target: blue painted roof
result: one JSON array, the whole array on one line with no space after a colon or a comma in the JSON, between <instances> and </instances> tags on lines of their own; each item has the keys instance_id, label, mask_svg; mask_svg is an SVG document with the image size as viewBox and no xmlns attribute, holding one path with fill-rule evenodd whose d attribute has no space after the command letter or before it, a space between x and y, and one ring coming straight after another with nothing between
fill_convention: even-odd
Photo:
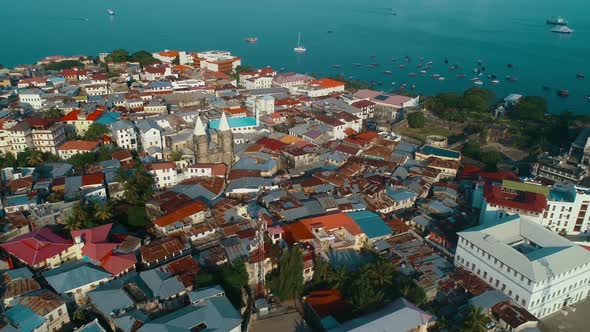
<instances>
[{"instance_id":1,"label":"blue painted roof","mask_svg":"<svg viewBox=\"0 0 590 332\"><path fill-rule=\"evenodd\" d=\"M379 215L369 211L359 211L355 212L351 212L347 213L359 226L369 239L371 239L389 235L392 234L392 230L386 225Z\"/></svg>"},{"instance_id":2,"label":"blue painted roof","mask_svg":"<svg viewBox=\"0 0 590 332\"><path fill-rule=\"evenodd\" d=\"M254 117L232 117L227 119L230 126L230 128L234 128L245 127L256 126L256 118ZM218 129L219 127L220 119L214 119L209 122L209 126L214 129Z\"/></svg>"},{"instance_id":3,"label":"blue painted roof","mask_svg":"<svg viewBox=\"0 0 590 332\"><path fill-rule=\"evenodd\" d=\"M450 158L457 158L461 157L459 152L447 149L440 148L429 145L424 145L420 150L421 153L428 155L432 155Z\"/></svg>"},{"instance_id":4,"label":"blue painted roof","mask_svg":"<svg viewBox=\"0 0 590 332\"><path fill-rule=\"evenodd\" d=\"M18 330L22 332L32 332L44 323L45 319L39 315L29 308L20 304L15 305L6 311L6 316L12 324L17 326Z\"/></svg>"},{"instance_id":5,"label":"blue painted roof","mask_svg":"<svg viewBox=\"0 0 590 332\"><path fill-rule=\"evenodd\" d=\"M94 122L96 123L106 125L119 121L120 113L116 112L106 112L99 118Z\"/></svg>"},{"instance_id":6,"label":"blue painted roof","mask_svg":"<svg viewBox=\"0 0 590 332\"><path fill-rule=\"evenodd\" d=\"M9 196L5 198L6 200L5 206L13 206L24 205L29 204L29 200L27 196L28 195L19 195L17 196Z\"/></svg>"},{"instance_id":7,"label":"blue painted roof","mask_svg":"<svg viewBox=\"0 0 590 332\"><path fill-rule=\"evenodd\" d=\"M387 190L387 194L394 200L400 202L398 201L402 201L413 198L417 196L417 194L411 191L404 189L398 189L388 188Z\"/></svg>"}]
</instances>

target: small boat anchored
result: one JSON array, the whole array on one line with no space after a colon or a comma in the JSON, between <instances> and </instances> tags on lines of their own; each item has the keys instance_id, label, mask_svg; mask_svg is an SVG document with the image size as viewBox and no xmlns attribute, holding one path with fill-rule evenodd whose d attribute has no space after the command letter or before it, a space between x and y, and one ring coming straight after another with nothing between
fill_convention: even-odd
<instances>
[{"instance_id":1,"label":"small boat anchored","mask_svg":"<svg viewBox=\"0 0 590 332\"><path fill-rule=\"evenodd\" d=\"M110 16L113 16L117 14L111 9L109 9L107 10Z\"/></svg>"},{"instance_id":2,"label":"small boat anchored","mask_svg":"<svg viewBox=\"0 0 590 332\"><path fill-rule=\"evenodd\" d=\"M557 95L561 97L568 97L569 95L569 91L565 89L560 89L562 90L558 90Z\"/></svg>"},{"instance_id":3,"label":"small boat anchored","mask_svg":"<svg viewBox=\"0 0 590 332\"><path fill-rule=\"evenodd\" d=\"M556 17L554 16L546 20L546 23L552 25L567 25L568 23L569 22L565 19L559 16Z\"/></svg>"},{"instance_id":4,"label":"small boat anchored","mask_svg":"<svg viewBox=\"0 0 590 332\"><path fill-rule=\"evenodd\" d=\"M259 40L258 39L257 37L248 37L250 38L246 38L246 42L251 43L255 43Z\"/></svg>"},{"instance_id":5,"label":"small boat anchored","mask_svg":"<svg viewBox=\"0 0 590 332\"><path fill-rule=\"evenodd\" d=\"M570 34L575 31L564 25L558 25L560 26L555 26L552 30L551 28L551 32L565 34Z\"/></svg>"},{"instance_id":6,"label":"small boat anchored","mask_svg":"<svg viewBox=\"0 0 590 332\"><path fill-rule=\"evenodd\" d=\"M294 48L294 51L298 53L303 53L307 51L307 50L302 44L301 46L300 39L301 39L300 36L301 35L299 32L298 36L298 40L297 47Z\"/></svg>"}]
</instances>

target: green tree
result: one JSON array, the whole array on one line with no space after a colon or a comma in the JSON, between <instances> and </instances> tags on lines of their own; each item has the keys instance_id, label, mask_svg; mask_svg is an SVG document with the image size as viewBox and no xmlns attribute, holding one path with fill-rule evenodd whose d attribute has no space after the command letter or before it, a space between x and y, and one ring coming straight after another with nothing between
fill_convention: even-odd
<instances>
[{"instance_id":1,"label":"green tree","mask_svg":"<svg viewBox=\"0 0 590 332\"><path fill-rule=\"evenodd\" d=\"M123 49L116 49L118 50L113 50L111 53L106 56L105 61L106 63L112 62L116 63L132 61L128 51Z\"/></svg>"},{"instance_id":2,"label":"green tree","mask_svg":"<svg viewBox=\"0 0 590 332\"><path fill-rule=\"evenodd\" d=\"M81 62L77 60L63 60L65 61L55 62L51 62L47 64L43 65L43 67L47 70L54 70L59 71L64 69L68 69L76 67L77 68L83 68L84 64Z\"/></svg>"},{"instance_id":3,"label":"green tree","mask_svg":"<svg viewBox=\"0 0 590 332\"><path fill-rule=\"evenodd\" d=\"M543 120L547 111L547 105L546 101L543 97L535 96L526 96L521 98L514 108L509 114L513 118L519 120Z\"/></svg>"},{"instance_id":4,"label":"green tree","mask_svg":"<svg viewBox=\"0 0 590 332\"><path fill-rule=\"evenodd\" d=\"M92 224L90 220L89 214L83 205L80 204L73 206L69 212L69 214L65 221L65 228L69 231L77 230L80 229L85 228Z\"/></svg>"},{"instance_id":5,"label":"green tree","mask_svg":"<svg viewBox=\"0 0 590 332\"><path fill-rule=\"evenodd\" d=\"M389 287L393 285L393 281L395 277L396 271L395 267L392 261L385 258L379 255L374 261L368 264L368 274L371 279L381 288Z\"/></svg>"},{"instance_id":6,"label":"green tree","mask_svg":"<svg viewBox=\"0 0 590 332\"><path fill-rule=\"evenodd\" d=\"M179 56L177 56L173 59L172 64L174 65L178 65L180 64L180 60Z\"/></svg>"},{"instance_id":7,"label":"green tree","mask_svg":"<svg viewBox=\"0 0 590 332\"><path fill-rule=\"evenodd\" d=\"M279 261L278 268L269 275L269 285L272 293L282 300L293 299L298 297L302 293L303 287L303 259L302 254L299 248L292 248L294 249L284 251Z\"/></svg>"},{"instance_id":8,"label":"green tree","mask_svg":"<svg viewBox=\"0 0 590 332\"><path fill-rule=\"evenodd\" d=\"M481 161L485 164L488 169L493 170L497 170L498 166L498 164L502 162L503 158L503 155L499 152L495 150L491 150L481 153Z\"/></svg>"},{"instance_id":9,"label":"green tree","mask_svg":"<svg viewBox=\"0 0 590 332\"><path fill-rule=\"evenodd\" d=\"M105 202L106 203L96 203L94 206L94 218L96 218L99 222L103 223L109 220L113 217L112 208L109 203Z\"/></svg>"},{"instance_id":10,"label":"green tree","mask_svg":"<svg viewBox=\"0 0 590 332\"><path fill-rule=\"evenodd\" d=\"M481 149L479 143L472 141L467 141L463 146L461 151L463 155L473 159L478 160L480 159L481 151Z\"/></svg>"},{"instance_id":11,"label":"green tree","mask_svg":"<svg viewBox=\"0 0 590 332\"><path fill-rule=\"evenodd\" d=\"M407 117L409 126L412 128L423 128L425 125L425 118L423 113L421 112L412 112L414 113L409 113Z\"/></svg>"},{"instance_id":12,"label":"green tree","mask_svg":"<svg viewBox=\"0 0 590 332\"><path fill-rule=\"evenodd\" d=\"M145 67L145 66L157 63L160 63L160 61L154 58L151 53L144 50L141 50L136 52L131 55L131 61L135 62L139 62L141 66Z\"/></svg>"},{"instance_id":13,"label":"green tree","mask_svg":"<svg viewBox=\"0 0 590 332\"><path fill-rule=\"evenodd\" d=\"M43 117L46 118L60 118L64 116L64 112L60 109L56 108L52 108L45 112L44 111Z\"/></svg>"},{"instance_id":14,"label":"green tree","mask_svg":"<svg viewBox=\"0 0 590 332\"><path fill-rule=\"evenodd\" d=\"M26 160L27 164L27 165L35 167L39 166L44 163L43 155L41 152L37 151L31 151Z\"/></svg>"},{"instance_id":15,"label":"green tree","mask_svg":"<svg viewBox=\"0 0 590 332\"><path fill-rule=\"evenodd\" d=\"M123 186L124 188L124 192L123 197L129 204L137 206L144 205L148 200L152 198L153 192L153 188L154 180L152 176L147 173L143 167L137 167L134 171L132 175L128 177Z\"/></svg>"},{"instance_id":16,"label":"green tree","mask_svg":"<svg viewBox=\"0 0 590 332\"><path fill-rule=\"evenodd\" d=\"M342 267L332 269L329 274L328 279L333 286L335 288L340 289L344 288L346 284L347 284L350 277L350 275L348 271L345 267L341 266Z\"/></svg>"},{"instance_id":17,"label":"green tree","mask_svg":"<svg viewBox=\"0 0 590 332\"><path fill-rule=\"evenodd\" d=\"M238 308L242 306L242 290L248 283L248 275L245 264L243 261L239 259L231 263L227 263L222 266L219 271L219 279L228 299L232 304Z\"/></svg>"},{"instance_id":18,"label":"green tree","mask_svg":"<svg viewBox=\"0 0 590 332\"><path fill-rule=\"evenodd\" d=\"M490 319L485 315L480 307L476 307L470 306L468 314L461 327L460 332L485 332L486 330L485 325Z\"/></svg>"},{"instance_id":19,"label":"green tree","mask_svg":"<svg viewBox=\"0 0 590 332\"><path fill-rule=\"evenodd\" d=\"M183 156L183 152L181 150L177 149L171 153L171 160L174 161L179 161L181 160Z\"/></svg>"},{"instance_id":20,"label":"green tree","mask_svg":"<svg viewBox=\"0 0 590 332\"><path fill-rule=\"evenodd\" d=\"M322 257L318 255L314 261L314 272L312 282L315 285L325 285L328 283L331 269L330 266Z\"/></svg>"},{"instance_id":21,"label":"green tree","mask_svg":"<svg viewBox=\"0 0 590 332\"><path fill-rule=\"evenodd\" d=\"M74 168L80 169L85 167L86 166L95 162L96 162L96 159L94 154L89 152L84 152L86 153L81 153L74 155L67 160L70 164L72 164Z\"/></svg>"},{"instance_id":22,"label":"green tree","mask_svg":"<svg viewBox=\"0 0 590 332\"><path fill-rule=\"evenodd\" d=\"M354 307L356 312L363 313L372 311L379 307L383 303L385 296L383 291L377 287L369 275L368 266L360 268L360 272L356 274L354 278L346 289L342 290Z\"/></svg>"},{"instance_id":23,"label":"green tree","mask_svg":"<svg viewBox=\"0 0 590 332\"><path fill-rule=\"evenodd\" d=\"M89 126L88 130L84 133L83 139L86 140L93 141L97 141L101 139L104 134L108 134L110 132L107 126L102 124L96 123L94 123Z\"/></svg>"}]
</instances>

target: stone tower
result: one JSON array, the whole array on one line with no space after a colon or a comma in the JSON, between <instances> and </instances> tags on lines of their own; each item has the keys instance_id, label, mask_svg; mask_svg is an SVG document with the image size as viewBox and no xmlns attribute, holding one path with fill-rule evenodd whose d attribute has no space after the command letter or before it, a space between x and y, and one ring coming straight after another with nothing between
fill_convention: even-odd
<instances>
[{"instance_id":1,"label":"stone tower","mask_svg":"<svg viewBox=\"0 0 590 332\"><path fill-rule=\"evenodd\" d=\"M226 164L230 168L232 167L234 155L233 146L233 135L226 116L224 111L219 124L218 133L217 131L218 139L218 143L222 151L222 162Z\"/></svg>"},{"instance_id":2,"label":"stone tower","mask_svg":"<svg viewBox=\"0 0 590 332\"><path fill-rule=\"evenodd\" d=\"M200 117L201 116L197 116L195 123L195 127L193 133L193 142L195 158L195 162L202 163L209 163L209 157L208 152L209 148L208 137L204 126Z\"/></svg>"}]
</instances>

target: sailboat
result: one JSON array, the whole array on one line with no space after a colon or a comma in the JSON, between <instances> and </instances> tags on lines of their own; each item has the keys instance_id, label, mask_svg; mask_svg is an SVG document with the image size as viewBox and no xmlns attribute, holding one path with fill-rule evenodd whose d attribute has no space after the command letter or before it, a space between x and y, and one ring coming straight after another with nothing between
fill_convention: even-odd
<instances>
[{"instance_id":1,"label":"sailboat","mask_svg":"<svg viewBox=\"0 0 590 332\"><path fill-rule=\"evenodd\" d=\"M300 44L300 32L298 35L298 40L297 47L294 48L294 51L300 53L306 52L306 48Z\"/></svg>"},{"instance_id":2,"label":"sailboat","mask_svg":"<svg viewBox=\"0 0 590 332\"><path fill-rule=\"evenodd\" d=\"M108 10L109 15L113 16L114 14L115 16L115 12L113 10L109 9Z\"/></svg>"}]
</instances>

